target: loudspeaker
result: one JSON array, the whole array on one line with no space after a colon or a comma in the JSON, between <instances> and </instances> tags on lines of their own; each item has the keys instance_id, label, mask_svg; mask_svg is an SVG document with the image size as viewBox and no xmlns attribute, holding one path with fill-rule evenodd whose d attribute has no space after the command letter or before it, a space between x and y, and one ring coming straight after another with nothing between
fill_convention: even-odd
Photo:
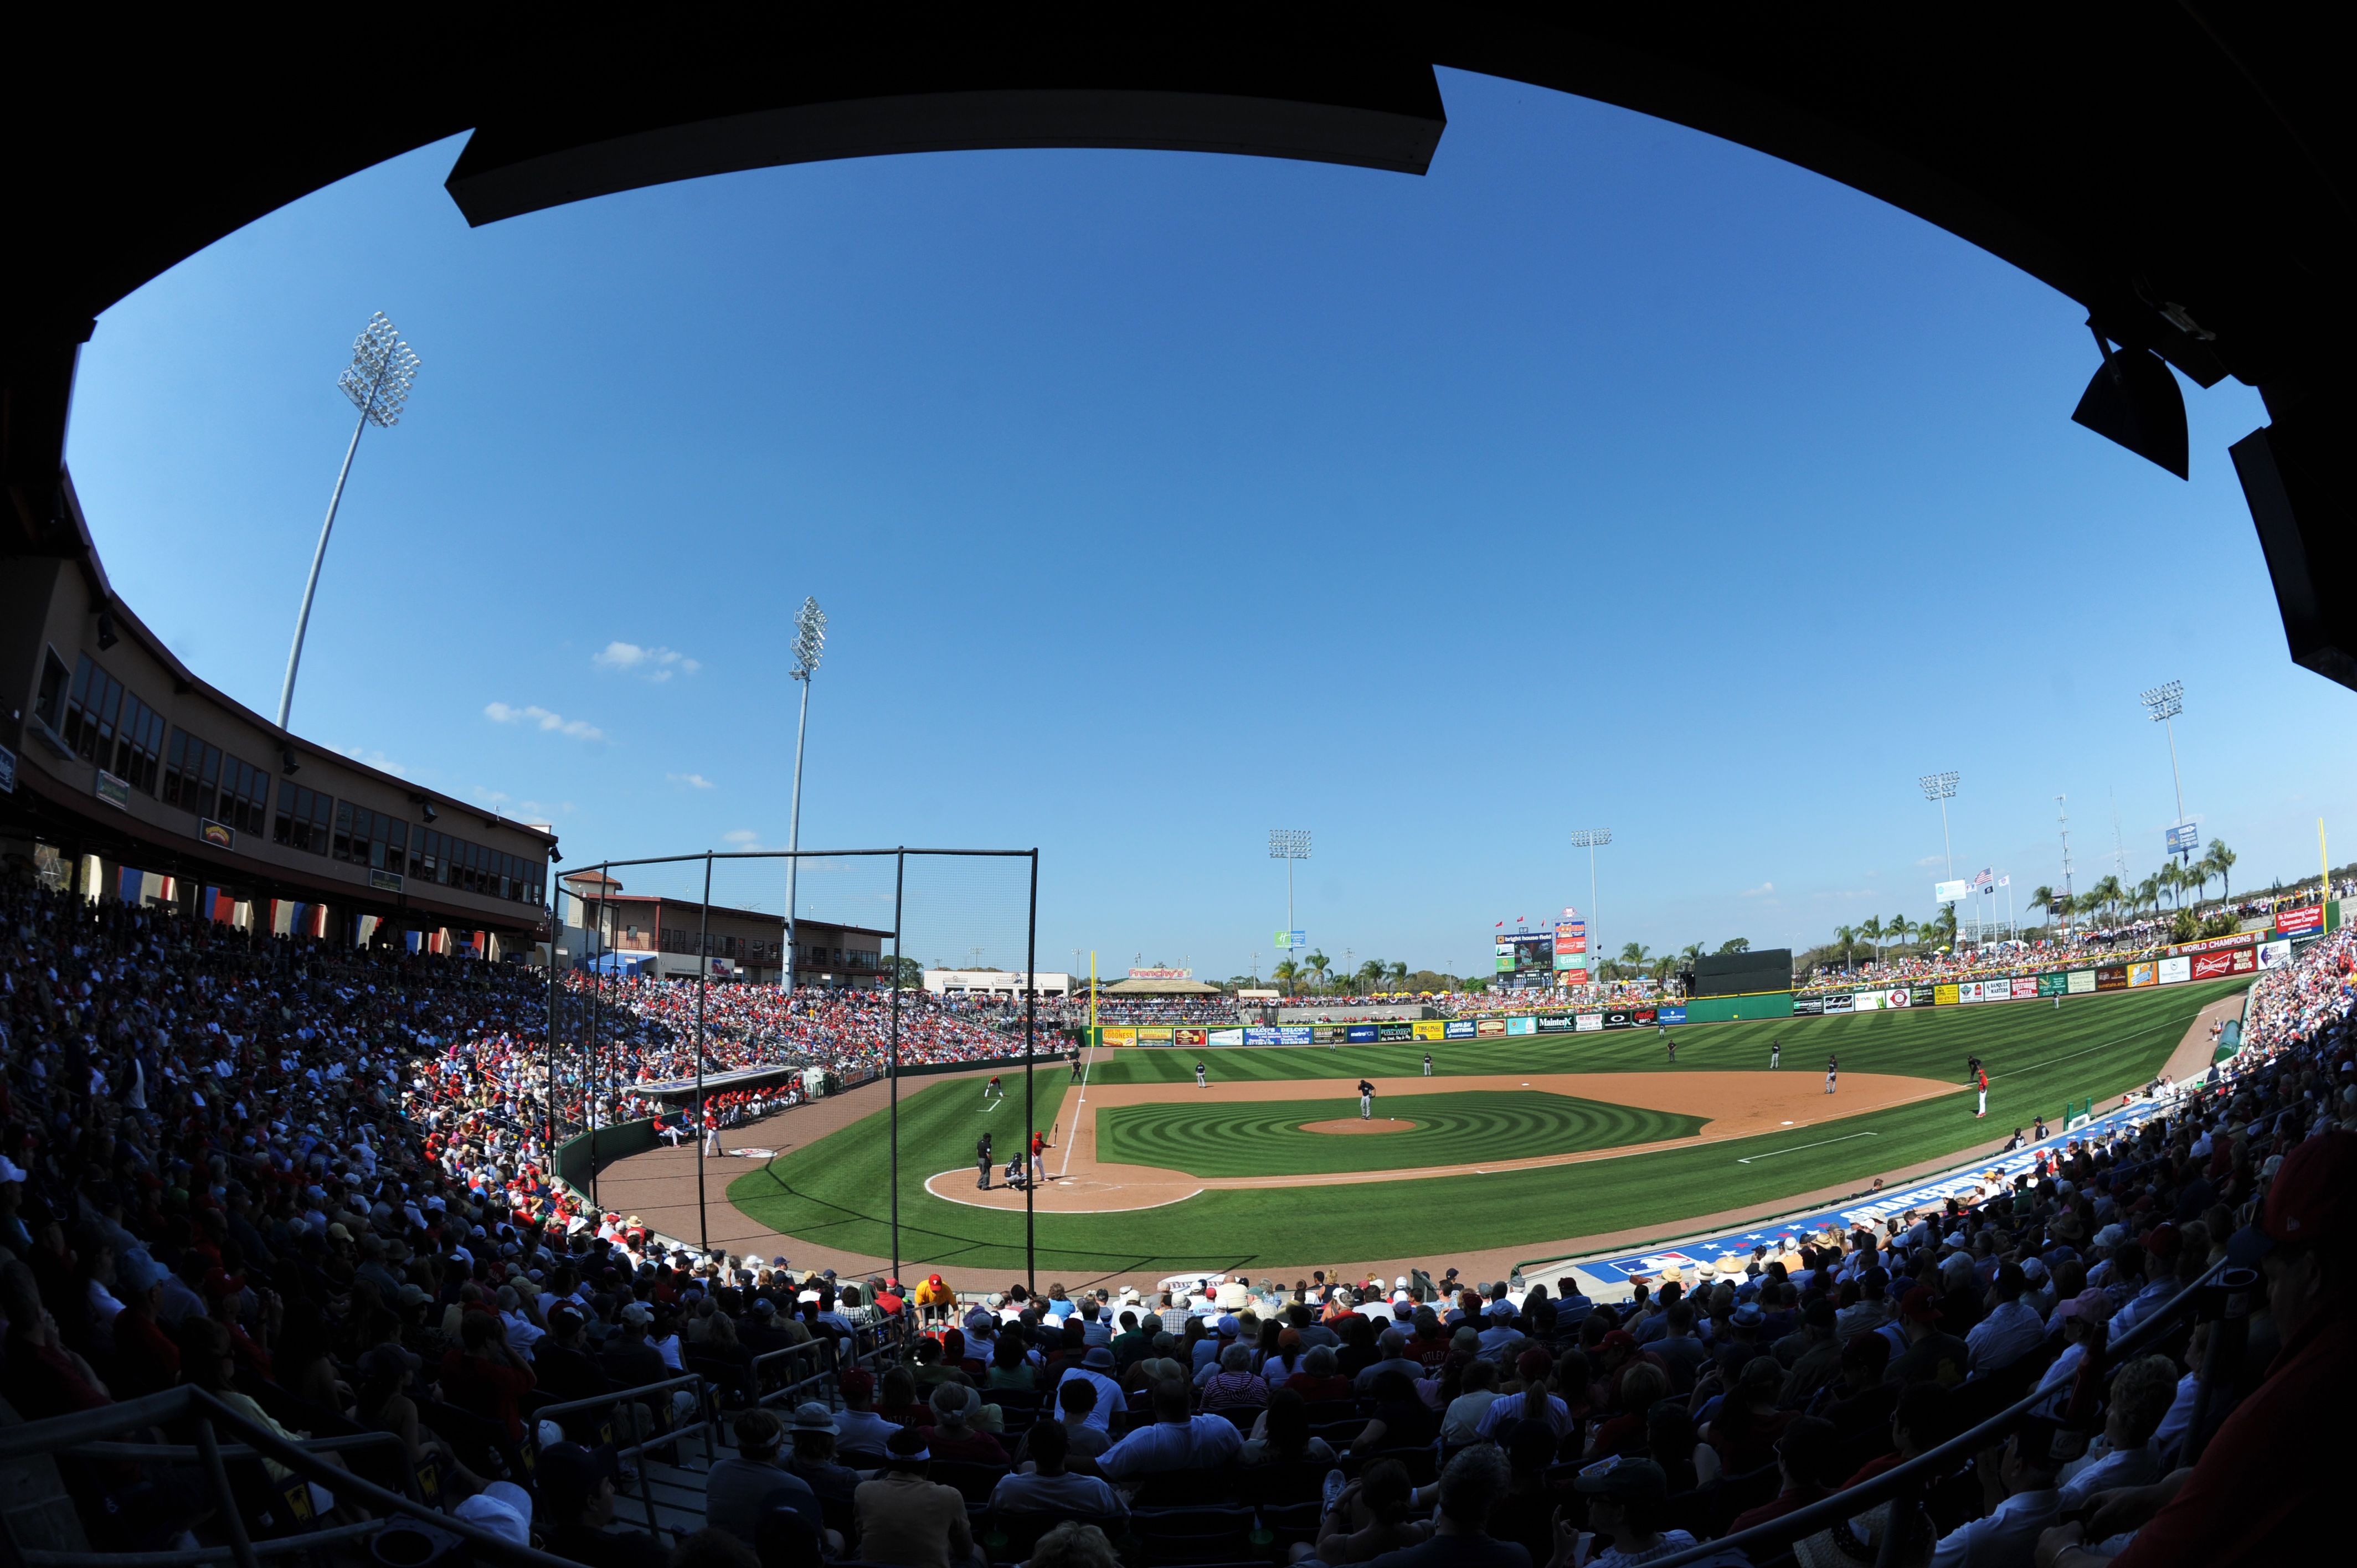
<instances>
[{"instance_id":1,"label":"loudspeaker","mask_svg":"<svg viewBox=\"0 0 2357 1568\"><path fill-rule=\"evenodd\" d=\"M2348 402L2309 397L2230 448L2254 521L2274 587L2291 656L2296 662L2346 687L2357 689L2357 524L2350 464Z\"/></svg>"}]
</instances>

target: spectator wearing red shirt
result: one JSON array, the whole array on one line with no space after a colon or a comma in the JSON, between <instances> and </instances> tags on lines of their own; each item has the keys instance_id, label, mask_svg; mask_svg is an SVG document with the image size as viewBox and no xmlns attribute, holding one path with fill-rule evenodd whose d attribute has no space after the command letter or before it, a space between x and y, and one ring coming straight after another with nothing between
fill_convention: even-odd
<instances>
[{"instance_id":1,"label":"spectator wearing red shirt","mask_svg":"<svg viewBox=\"0 0 2357 1568\"><path fill-rule=\"evenodd\" d=\"M475 1413L500 1423L510 1441L519 1441L524 1434L521 1415L521 1399L536 1385L536 1373L508 1344L497 1317L468 1313L461 1324L462 1348L446 1353L440 1380L446 1399Z\"/></svg>"}]
</instances>

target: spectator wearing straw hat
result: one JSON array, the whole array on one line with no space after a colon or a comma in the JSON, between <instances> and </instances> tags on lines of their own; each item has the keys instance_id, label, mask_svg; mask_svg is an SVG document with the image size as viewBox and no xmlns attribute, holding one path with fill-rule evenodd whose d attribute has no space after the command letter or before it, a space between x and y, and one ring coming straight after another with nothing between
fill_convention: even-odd
<instances>
[{"instance_id":1,"label":"spectator wearing straw hat","mask_svg":"<svg viewBox=\"0 0 2357 1568\"><path fill-rule=\"evenodd\" d=\"M930 1480L931 1456L927 1429L905 1428L895 1432L888 1445L881 1477L859 1486L854 1498L861 1561L911 1568L946 1568L973 1557L974 1545L964 1498L955 1488Z\"/></svg>"}]
</instances>

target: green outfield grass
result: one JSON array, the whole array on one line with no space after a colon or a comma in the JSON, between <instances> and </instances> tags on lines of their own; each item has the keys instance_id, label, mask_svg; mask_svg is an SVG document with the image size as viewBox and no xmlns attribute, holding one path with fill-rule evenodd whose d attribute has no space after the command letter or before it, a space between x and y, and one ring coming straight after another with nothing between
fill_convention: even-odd
<instances>
[{"instance_id":1,"label":"green outfield grass","mask_svg":"<svg viewBox=\"0 0 2357 1568\"><path fill-rule=\"evenodd\" d=\"M1343 1098L1228 1104L1180 1101L1116 1107L1098 1113L1100 1160L1178 1170L1207 1177L1415 1169L1463 1162L1469 1150L1511 1150L1523 1156L1574 1153L1680 1138L1700 1130L1706 1119L1538 1091L1483 1091L1381 1096L1376 1106L1378 1122L1394 1118L1415 1124L1409 1130L1375 1135L1339 1135L1301 1131L1302 1123L1358 1116L1351 1080L1336 1080Z\"/></svg>"},{"instance_id":2,"label":"green outfield grass","mask_svg":"<svg viewBox=\"0 0 2357 1568\"><path fill-rule=\"evenodd\" d=\"M2059 1009L2036 1002L1691 1026L1678 1031L1675 1070L1764 1069L1770 1042L1782 1041L1784 1071L1822 1072L1826 1053L1838 1053L1843 1070L1917 1076L1955 1082L1957 1092L1785 1133L1534 1170L1314 1187L1213 1191L1153 1210L1036 1219L1039 1270L1072 1280L1107 1273L1286 1268L1414 1255L1448 1262L1450 1253L1649 1226L1672 1235L1684 1219L1754 1205L1952 1154L2087 1096L2114 1096L2149 1081L2203 1005L2248 983L2237 981L2067 1000ZM1663 1045L1649 1031L1441 1044L1097 1053L1095 1081L1188 1081L1200 1057L1215 1080L1349 1079L1416 1074L1429 1047L1437 1077L1514 1071L1663 1071ZM985 1109L977 1081L951 1080L905 1093L901 1102L900 1256L986 1274L1019 1275L1025 1262L1025 1216L939 1200L923 1188L927 1176L970 1165L974 1139L988 1127L1003 1149L1022 1134L1023 1086L1016 1077L1006 1104ZM890 1255L888 1163L882 1112L732 1182L728 1198L751 1218L785 1233L873 1255ZM1061 1063L1052 1061L1034 1077L1038 1126L1060 1122L1071 1085ZM1975 1121L1964 1064L1975 1054L1986 1062L1992 1086L1989 1120ZM1542 1152L1465 1138L1449 1163ZM1390 1137L1321 1141L1397 1148ZM1327 1112L1350 1092L1337 1084Z\"/></svg>"}]
</instances>

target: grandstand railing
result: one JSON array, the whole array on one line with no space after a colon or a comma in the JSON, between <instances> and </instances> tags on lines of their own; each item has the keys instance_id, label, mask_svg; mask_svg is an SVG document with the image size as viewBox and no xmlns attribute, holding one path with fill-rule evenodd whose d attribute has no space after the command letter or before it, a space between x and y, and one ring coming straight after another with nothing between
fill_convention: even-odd
<instances>
[{"instance_id":1,"label":"grandstand railing","mask_svg":"<svg viewBox=\"0 0 2357 1568\"><path fill-rule=\"evenodd\" d=\"M2036 1389L1965 1432L1908 1462L1766 1523L1685 1548L1650 1563L1647 1568L1684 1568L1738 1551L1759 1564L1772 1563L1793 1543L1889 1502L1893 1522L1910 1514L1921 1501L1930 1481L1952 1473L1984 1450L2001 1444L2039 1410L2057 1399L2057 1389ZM2087 1399L2110 1368L2124 1362L2175 1332L2190 1313L2201 1321L2241 1323L2258 1283L2256 1273L2220 1262L2186 1286L2116 1341L2091 1349L2070 1391L2065 1424L2084 1420ZM2198 1455L2214 1390L2239 1374L2241 1336L2213 1329L2200 1380L2196 1412L2187 1438L2188 1462ZM1894 1522L1880 1532L1877 1568L1896 1568L1906 1544Z\"/></svg>"},{"instance_id":2,"label":"grandstand railing","mask_svg":"<svg viewBox=\"0 0 2357 1568\"><path fill-rule=\"evenodd\" d=\"M255 1542L236 1506L226 1466L230 1456L255 1456L273 1461L337 1497L366 1505L380 1514L410 1519L463 1540L481 1559L516 1564L520 1568L578 1568L567 1560L525 1546L331 1464L316 1450L319 1444L290 1442L203 1391L187 1386L132 1401L0 1429L0 1463L48 1453L67 1453L116 1435L184 1419L193 1421L196 1455L205 1475L227 1542L224 1546L156 1552L26 1551L25 1562L47 1568L161 1568L227 1558L240 1568L254 1568L263 1559L308 1552L334 1541L372 1533L387 1525L384 1518ZM238 1441L225 1449L219 1437L223 1432Z\"/></svg>"},{"instance_id":3,"label":"grandstand railing","mask_svg":"<svg viewBox=\"0 0 2357 1568\"><path fill-rule=\"evenodd\" d=\"M525 1414L527 1421L533 1423L590 1410L612 1410L625 1403L640 1403L653 1398L662 1401L653 1408L664 1413L655 1419L667 1421L673 1402L668 1396L679 1391L693 1389L696 1397L697 1415L692 1422L675 1422L636 1441L616 1444L612 1450L618 1459L640 1457L653 1450L671 1449L676 1457L677 1445L690 1436L702 1436L707 1466L717 1457L714 1436L718 1423L717 1409L708 1380L699 1372L689 1372L654 1383L535 1408ZM640 1487L650 1533L659 1533L653 1488L642 1482Z\"/></svg>"}]
</instances>

